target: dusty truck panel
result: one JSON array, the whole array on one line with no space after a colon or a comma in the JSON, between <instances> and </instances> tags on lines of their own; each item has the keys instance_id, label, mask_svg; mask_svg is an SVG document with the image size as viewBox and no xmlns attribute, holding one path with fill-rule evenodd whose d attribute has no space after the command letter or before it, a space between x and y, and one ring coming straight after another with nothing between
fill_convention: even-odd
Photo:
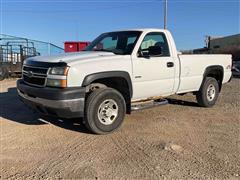
<instances>
[{"instance_id":1,"label":"dusty truck panel","mask_svg":"<svg viewBox=\"0 0 240 180\"><path fill-rule=\"evenodd\" d=\"M230 78L232 73L231 71L231 67L230 63L226 64L225 62L227 62L230 58L231 60L231 55L179 55L179 57L181 64L181 69L180 82L181 82L178 90L177 93L182 93L190 91L196 91L200 88L202 80L203 80L205 71L206 71L206 68L212 66L217 65L224 69L224 71L222 83L226 83L229 79Z\"/></svg>"},{"instance_id":2,"label":"dusty truck panel","mask_svg":"<svg viewBox=\"0 0 240 180\"><path fill-rule=\"evenodd\" d=\"M222 85L230 80L232 60L230 55L181 55L177 50L172 36L170 32L166 30L156 29L136 29L104 33L95 39L84 51L76 53L69 53L55 56L37 57L28 58L24 63L24 67L23 79L18 80L17 85L19 96L27 105L33 108L37 111L46 115L64 118L83 117L84 123L89 130L98 134L106 134L112 132L120 127L124 119L126 113L130 114L132 110L140 109L151 100L153 107L162 104L167 104L160 99L173 94L192 93L196 96L198 104L203 107L212 107L216 102L221 89Z\"/></svg>"}]
</instances>

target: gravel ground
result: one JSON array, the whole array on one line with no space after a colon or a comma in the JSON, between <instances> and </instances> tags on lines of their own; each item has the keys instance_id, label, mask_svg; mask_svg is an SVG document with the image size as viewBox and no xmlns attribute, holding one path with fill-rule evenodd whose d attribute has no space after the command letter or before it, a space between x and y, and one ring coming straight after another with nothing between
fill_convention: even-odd
<instances>
[{"instance_id":1,"label":"gravel ground","mask_svg":"<svg viewBox=\"0 0 240 180\"><path fill-rule=\"evenodd\" d=\"M31 179L36 178L53 179L57 178L70 179L181 179L189 178L208 179L240 179L240 79L233 79L231 83L225 84L216 106L209 109L198 107L195 101L195 97L190 94L182 96L173 96L169 97L170 104L133 113L125 119L122 127L115 133L101 136L91 134L81 125L81 121L76 119L72 120L40 119L23 105L18 99L15 84L16 80L12 79L0 82L0 105L1 109L0 124L0 167L0 179Z\"/></svg>"}]
</instances>

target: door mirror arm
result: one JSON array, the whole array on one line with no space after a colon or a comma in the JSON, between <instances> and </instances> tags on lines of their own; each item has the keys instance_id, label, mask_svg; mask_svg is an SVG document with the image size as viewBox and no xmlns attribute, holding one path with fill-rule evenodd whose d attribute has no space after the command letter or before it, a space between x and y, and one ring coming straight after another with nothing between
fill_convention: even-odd
<instances>
[{"instance_id":1,"label":"door mirror arm","mask_svg":"<svg viewBox=\"0 0 240 180\"><path fill-rule=\"evenodd\" d=\"M145 53L142 52L144 51L139 50L137 54L137 57L142 58L150 58L150 55Z\"/></svg>"}]
</instances>

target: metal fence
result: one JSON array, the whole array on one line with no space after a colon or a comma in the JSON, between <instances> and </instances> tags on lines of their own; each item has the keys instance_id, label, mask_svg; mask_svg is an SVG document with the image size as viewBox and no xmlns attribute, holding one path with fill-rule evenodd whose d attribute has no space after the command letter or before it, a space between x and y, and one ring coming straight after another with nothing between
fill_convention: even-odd
<instances>
[{"instance_id":1,"label":"metal fence","mask_svg":"<svg viewBox=\"0 0 240 180\"><path fill-rule=\"evenodd\" d=\"M34 48L35 48L38 53L38 55L52 55L59 54L64 52L63 48L57 46L51 43L35 40L30 39L26 38L19 37L7 35L5 34L0 34L0 45L21 45L27 48L29 47Z\"/></svg>"},{"instance_id":2,"label":"metal fence","mask_svg":"<svg viewBox=\"0 0 240 180\"><path fill-rule=\"evenodd\" d=\"M1 34L0 35L0 80L2 80L7 77L8 77L12 74L17 74L21 73L22 67L22 65L25 59L31 57L36 56L49 55L53 55L65 52L63 50L63 49L53 44L45 42L18 37Z\"/></svg>"}]
</instances>

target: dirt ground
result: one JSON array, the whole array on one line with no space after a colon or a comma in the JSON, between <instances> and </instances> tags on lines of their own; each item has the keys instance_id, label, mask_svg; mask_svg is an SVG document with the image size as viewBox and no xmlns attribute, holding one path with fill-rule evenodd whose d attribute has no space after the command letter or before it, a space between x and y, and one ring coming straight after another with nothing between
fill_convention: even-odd
<instances>
[{"instance_id":1,"label":"dirt ground","mask_svg":"<svg viewBox=\"0 0 240 180\"><path fill-rule=\"evenodd\" d=\"M0 179L31 179L35 178L54 179L60 178L67 179L181 179L189 178L208 179L240 179L240 79L233 79L231 83L224 85L223 89L216 106L208 109L197 106L194 96L190 94L182 96L173 96L169 97L170 104L133 113L125 119L122 127L115 133L101 136L90 134L81 124L80 120L72 120L40 119L23 105L18 99L15 84L16 79L0 82L0 105L1 109L0 124L0 167Z\"/></svg>"}]
</instances>

